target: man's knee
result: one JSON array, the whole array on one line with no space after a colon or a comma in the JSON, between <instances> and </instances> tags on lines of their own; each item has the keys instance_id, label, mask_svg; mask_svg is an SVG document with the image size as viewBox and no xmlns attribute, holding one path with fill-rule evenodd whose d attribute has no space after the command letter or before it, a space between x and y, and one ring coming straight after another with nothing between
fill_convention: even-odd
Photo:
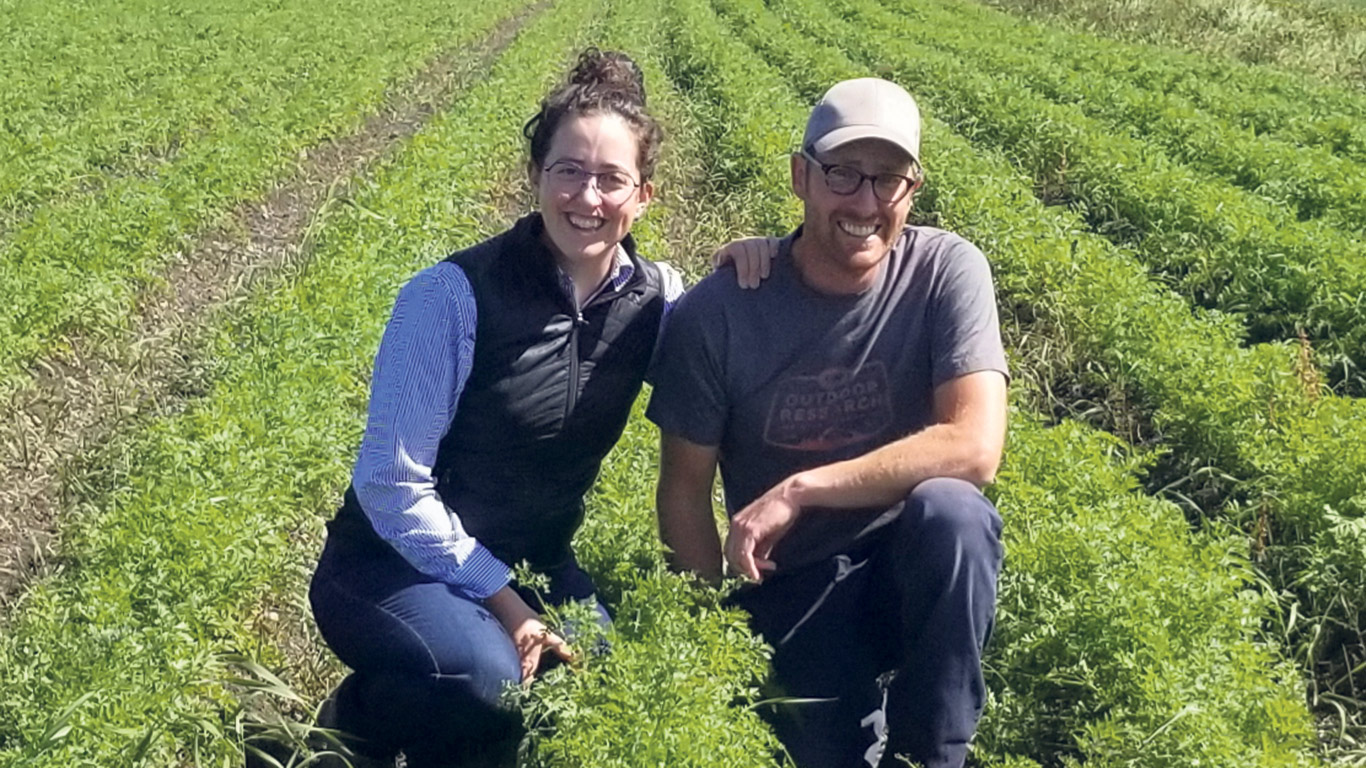
<instances>
[{"instance_id":1,"label":"man's knee","mask_svg":"<svg viewBox=\"0 0 1366 768\"><path fill-rule=\"evenodd\" d=\"M941 552L955 552L965 555L993 559L1000 558L1001 519L991 502L971 483L956 478L936 477L919 483L908 495L901 519L901 531L907 542L917 546L927 546Z\"/></svg>"}]
</instances>

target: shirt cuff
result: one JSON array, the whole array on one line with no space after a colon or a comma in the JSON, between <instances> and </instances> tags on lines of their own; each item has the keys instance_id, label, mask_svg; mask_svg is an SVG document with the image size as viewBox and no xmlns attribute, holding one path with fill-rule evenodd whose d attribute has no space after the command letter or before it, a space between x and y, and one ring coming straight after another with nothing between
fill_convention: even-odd
<instances>
[{"instance_id":1,"label":"shirt cuff","mask_svg":"<svg viewBox=\"0 0 1366 768\"><path fill-rule=\"evenodd\" d=\"M460 567L461 582L457 586L469 597L479 600L484 600L500 590L511 581L511 569L496 557L480 543L476 543L473 550Z\"/></svg>"}]
</instances>

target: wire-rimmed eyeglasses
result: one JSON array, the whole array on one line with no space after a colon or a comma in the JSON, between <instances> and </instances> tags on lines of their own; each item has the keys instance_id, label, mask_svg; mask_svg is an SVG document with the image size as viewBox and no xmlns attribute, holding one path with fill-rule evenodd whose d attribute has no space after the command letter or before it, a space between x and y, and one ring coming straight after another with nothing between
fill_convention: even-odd
<instances>
[{"instance_id":1,"label":"wire-rimmed eyeglasses","mask_svg":"<svg viewBox=\"0 0 1366 768\"><path fill-rule=\"evenodd\" d=\"M622 170L590 171L571 161L558 160L543 168L547 183L557 192L573 194L578 192L592 179L599 195L604 201L614 205L624 203L641 183Z\"/></svg>"}]
</instances>

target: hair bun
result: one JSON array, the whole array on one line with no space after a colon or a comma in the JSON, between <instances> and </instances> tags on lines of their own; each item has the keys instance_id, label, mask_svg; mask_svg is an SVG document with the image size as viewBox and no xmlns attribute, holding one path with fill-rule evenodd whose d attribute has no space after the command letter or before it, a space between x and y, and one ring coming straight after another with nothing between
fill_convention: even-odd
<instances>
[{"instance_id":1,"label":"hair bun","mask_svg":"<svg viewBox=\"0 0 1366 768\"><path fill-rule=\"evenodd\" d=\"M591 46L583 52L568 78L570 85L578 85L586 91L604 95L612 94L644 107L646 102L643 73L630 57L621 52L600 50Z\"/></svg>"}]
</instances>

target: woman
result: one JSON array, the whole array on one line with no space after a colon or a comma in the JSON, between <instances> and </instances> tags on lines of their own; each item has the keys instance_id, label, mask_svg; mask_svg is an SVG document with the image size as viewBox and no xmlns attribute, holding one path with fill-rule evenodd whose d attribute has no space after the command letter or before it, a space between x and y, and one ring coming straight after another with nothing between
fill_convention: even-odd
<instances>
[{"instance_id":1,"label":"woman","mask_svg":"<svg viewBox=\"0 0 1366 768\"><path fill-rule=\"evenodd\" d=\"M319 723L358 736L355 750L389 764L401 749L410 768L511 763L521 734L520 715L499 702L505 686L530 682L545 655L571 660L571 647L543 623L538 607L576 600L594 604L603 623L609 621L569 546L583 515L583 500L605 455L620 436L640 387L667 307L683 290L676 272L638 256L628 230L651 200L662 131L647 113L641 73L626 55L590 50L524 128L530 150L529 174L540 208L498 236L460 252L418 274L400 293L376 359L368 424L346 501L334 520L309 595L323 639L353 671L324 706ZM549 582L542 595L513 583L508 567L525 561Z\"/></svg>"}]
</instances>

